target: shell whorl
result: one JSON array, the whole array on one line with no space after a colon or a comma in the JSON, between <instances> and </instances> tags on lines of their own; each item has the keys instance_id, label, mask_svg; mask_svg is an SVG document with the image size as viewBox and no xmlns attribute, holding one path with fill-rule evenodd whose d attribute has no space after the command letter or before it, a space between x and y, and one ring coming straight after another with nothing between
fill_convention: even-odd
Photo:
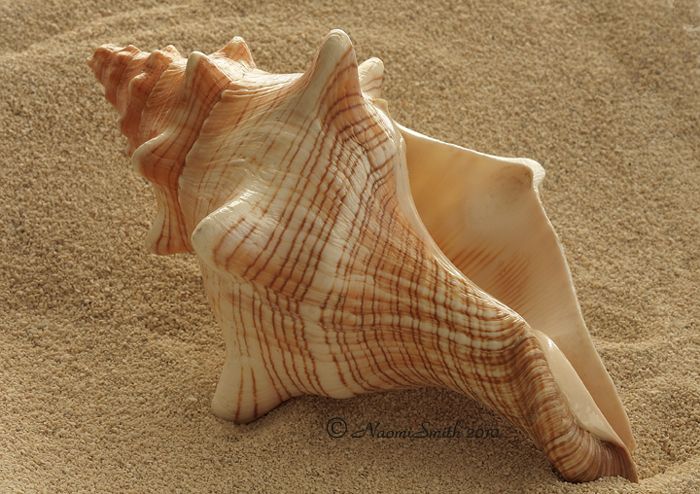
<instances>
[{"instance_id":1,"label":"shell whorl","mask_svg":"<svg viewBox=\"0 0 700 494\"><path fill-rule=\"evenodd\" d=\"M599 411L589 423L581 418L576 396L584 396L584 405L597 406L556 345L513 309L485 292L461 271L462 262L418 216L406 170L408 140L410 153L418 141L390 118L381 95L384 65L376 58L359 65L347 34L334 30L325 39L304 74L272 74L258 69L244 41L238 37L210 56L195 51L186 60L172 47L150 53L107 45L97 50L89 64L119 114L135 168L153 184L159 209L147 241L155 253L194 252L199 259L209 300L226 334L227 358L213 404L216 414L241 422L252 420L291 396L314 394L341 398L372 391L422 386L441 386L472 396L524 430L566 479L580 481L613 474L637 479L629 444L620 440ZM518 181L529 192L540 178L536 168L517 168Z\"/></svg>"},{"instance_id":2,"label":"shell whorl","mask_svg":"<svg viewBox=\"0 0 700 494\"><path fill-rule=\"evenodd\" d=\"M200 128L224 89L231 82L230 77L255 68L251 53L244 41L237 36L219 50L208 56L195 51L186 59L172 46L150 53L141 51L131 45L123 48L112 45L104 45L96 50L89 64L96 77L104 85L106 98L120 114L120 126L129 143L127 150L130 155L149 141L149 147L140 151L133 161L137 171L153 184L158 208L147 242L150 249L158 254L167 254L190 251L189 235L185 227L185 221L179 204L178 181L184 167L187 154L198 135Z\"/></svg>"},{"instance_id":3,"label":"shell whorl","mask_svg":"<svg viewBox=\"0 0 700 494\"><path fill-rule=\"evenodd\" d=\"M332 81L323 97L326 102L346 101L351 114L353 106L352 95L360 96L360 77L371 95L380 95L383 67L379 59L369 59L359 71L351 45L347 45L339 33L328 37L306 74L271 74L257 69L251 53L243 38L237 37L209 56L195 51L186 59L172 46L150 53L141 51L131 45L122 48L114 45L105 45L97 49L88 63L96 77L105 88L105 97L120 114L120 126L129 143L127 150L138 172L153 184L158 208L147 242L150 249L158 255L192 251L189 238L196 222L189 221L181 212L179 182L189 153L202 131L223 125L236 126L236 117L254 118L256 113L265 112L302 89L306 89L307 98L319 97L318 91L326 85L334 67L333 60L352 55L353 64ZM228 116L214 109L220 103L229 111ZM210 121L206 129L202 129L206 120ZM339 107L340 113L349 113ZM288 84L299 79L296 85Z\"/></svg>"}]
</instances>

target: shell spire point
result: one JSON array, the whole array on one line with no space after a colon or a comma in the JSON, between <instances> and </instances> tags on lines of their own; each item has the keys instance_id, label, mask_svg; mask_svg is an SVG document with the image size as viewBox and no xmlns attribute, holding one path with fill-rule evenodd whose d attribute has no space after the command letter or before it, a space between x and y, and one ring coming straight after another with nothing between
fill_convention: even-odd
<instances>
[{"instance_id":1,"label":"shell spire point","mask_svg":"<svg viewBox=\"0 0 700 494\"><path fill-rule=\"evenodd\" d=\"M244 63L253 68L256 66L251 52L247 44L242 37L236 36L224 46L216 52L216 53L224 56L233 61Z\"/></svg>"},{"instance_id":2,"label":"shell spire point","mask_svg":"<svg viewBox=\"0 0 700 494\"><path fill-rule=\"evenodd\" d=\"M207 77L202 73L207 73L217 70L207 54L197 51L192 51L187 59L187 62L185 68L185 91L191 91L196 90L195 81L200 77Z\"/></svg>"},{"instance_id":3,"label":"shell spire point","mask_svg":"<svg viewBox=\"0 0 700 494\"><path fill-rule=\"evenodd\" d=\"M324 39L310 67L305 75L310 80L309 85L320 91L329 83L341 87L350 86L350 90L359 88L359 77L355 52L349 37L344 31L336 29L331 31Z\"/></svg>"},{"instance_id":4,"label":"shell spire point","mask_svg":"<svg viewBox=\"0 0 700 494\"><path fill-rule=\"evenodd\" d=\"M380 58L372 57L361 63L358 68L361 87L363 92L368 96L374 98L380 98L382 95L382 91L384 72L384 65Z\"/></svg>"}]
</instances>

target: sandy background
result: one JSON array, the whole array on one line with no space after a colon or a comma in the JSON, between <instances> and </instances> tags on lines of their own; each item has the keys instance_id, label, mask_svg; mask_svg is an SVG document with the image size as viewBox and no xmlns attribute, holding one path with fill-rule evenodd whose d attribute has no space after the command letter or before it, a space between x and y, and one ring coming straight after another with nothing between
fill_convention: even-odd
<instances>
[{"instance_id":1,"label":"sandy background","mask_svg":"<svg viewBox=\"0 0 700 494\"><path fill-rule=\"evenodd\" d=\"M674 1L620 2L476 2L429 8L420 2L395 4L382 0L343 6L335 2L234 2L63 2L1 0L0 11L0 492L77 491L249 491L384 492L419 491L506 492L698 492L700 488L700 309L700 3ZM223 356L222 338L204 299L199 272L193 258L149 256L142 244L154 208L148 186L130 170L113 113L84 61L103 42L129 43L149 50L172 43L183 51L216 49L235 34L247 39L258 65L271 71L302 71L322 37L332 27L342 27L353 37L359 57L380 56L386 65L385 93L395 119L426 133L490 153L530 157L541 161L548 172L543 191L547 210L566 248L586 320L606 364L618 386L639 444L635 455L642 481L636 486L616 477L582 485L565 484L554 475L544 457L516 430L465 397L437 390L399 392L340 401L309 397L290 402L249 426L236 426L215 419L208 409ZM424 440L330 439L324 430L327 420L343 416L351 428L379 420L385 428L414 427L424 421L444 427L459 419L475 427L500 429L499 439Z\"/></svg>"}]
</instances>

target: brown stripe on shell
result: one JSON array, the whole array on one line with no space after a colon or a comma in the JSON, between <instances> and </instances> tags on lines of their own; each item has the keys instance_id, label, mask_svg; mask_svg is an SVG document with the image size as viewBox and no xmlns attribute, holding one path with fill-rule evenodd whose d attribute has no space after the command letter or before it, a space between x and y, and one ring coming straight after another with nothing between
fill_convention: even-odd
<instances>
[{"instance_id":1,"label":"brown stripe on shell","mask_svg":"<svg viewBox=\"0 0 700 494\"><path fill-rule=\"evenodd\" d=\"M440 253L415 229L398 197L398 177L404 158L401 134L385 114L386 107L378 102L384 74L381 62L375 59L358 67L353 48L345 34L334 30L327 38L305 74L270 74L256 68L245 42L238 37L210 56L198 54L186 64L176 51L139 52L136 48L103 47L97 50L90 64L107 97L123 115L121 130L128 138L139 170L155 187L159 210L153 240L154 251L164 253L193 250L200 260L208 299L223 329L228 348L224 372L213 403L215 413L238 422L251 421L293 395L310 394L342 398L371 391L430 386L445 387L477 399L525 431L566 479L580 481L614 474L636 479L635 466L627 449L598 438L578 423L527 321L513 309L497 302L466 277L501 263L491 287L521 307L527 305L528 260L515 255L503 260L505 250L475 241L465 247L452 229L431 225ZM441 252L467 276L451 268L440 258Z\"/></svg>"}]
</instances>

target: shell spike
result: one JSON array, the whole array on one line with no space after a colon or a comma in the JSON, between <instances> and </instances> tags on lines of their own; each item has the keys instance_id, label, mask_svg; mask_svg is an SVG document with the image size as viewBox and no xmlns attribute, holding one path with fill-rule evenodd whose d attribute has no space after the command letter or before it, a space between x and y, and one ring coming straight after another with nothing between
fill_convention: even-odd
<instances>
[{"instance_id":1,"label":"shell spike","mask_svg":"<svg viewBox=\"0 0 700 494\"><path fill-rule=\"evenodd\" d=\"M216 62L214 57L197 51L193 51L188 58L185 70L185 79L181 104L190 104L198 102L205 104L209 107L212 102L210 92L215 91L214 99L217 99L221 89L230 81L224 72Z\"/></svg>"},{"instance_id":2,"label":"shell spike","mask_svg":"<svg viewBox=\"0 0 700 494\"><path fill-rule=\"evenodd\" d=\"M236 36L224 46L215 53L224 56L230 60L246 64L253 69L256 66L251 52L243 38Z\"/></svg>"},{"instance_id":3,"label":"shell spike","mask_svg":"<svg viewBox=\"0 0 700 494\"><path fill-rule=\"evenodd\" d=\"M193 51L188 58L185 71L186 89L194 89L193 85L195 83L199 73L203 71L209 72L212 67L211 61L207 55L198 51Z\"/></svg>"},{"instance_id":4,"label":"shell spike","mask_svg":"<svg viewBox=\"0 0 700 494\"><path fill-rule=\"evenodd\" d=\"M361 110L362 95L357 60L351 40L343 30L334 29L326 36L311 65L302 78L305 82L304 97L304 103L313 106L318 106L324 114L332 120L339 116L345 121L349 118L356 119L365 114Z\"/></svg>"},{"instance_id":5,"label":"shell spike","mask_svg":"<svg viewBox=\"0 0 700 494\"><path fill-rule=\"evenodd\" d=\"M382 90L384 71L384 66L382 61L379 58L373 57L366 60L359 65L358 69L361 88L363 93L372 98L380 98L382 94Z\"/></svg>"},{"instance_id":6,"label":"shell spike","mask_svg":"<svg viewBox=\"0 0 700 494\"><path fill-rule=\"evenodd\" d=\"M173 56L174 57L180 57L181 55L179 51L174 45L170 44L163 48L161 51L168 54Z\"/></svg>"}]
</instances>

